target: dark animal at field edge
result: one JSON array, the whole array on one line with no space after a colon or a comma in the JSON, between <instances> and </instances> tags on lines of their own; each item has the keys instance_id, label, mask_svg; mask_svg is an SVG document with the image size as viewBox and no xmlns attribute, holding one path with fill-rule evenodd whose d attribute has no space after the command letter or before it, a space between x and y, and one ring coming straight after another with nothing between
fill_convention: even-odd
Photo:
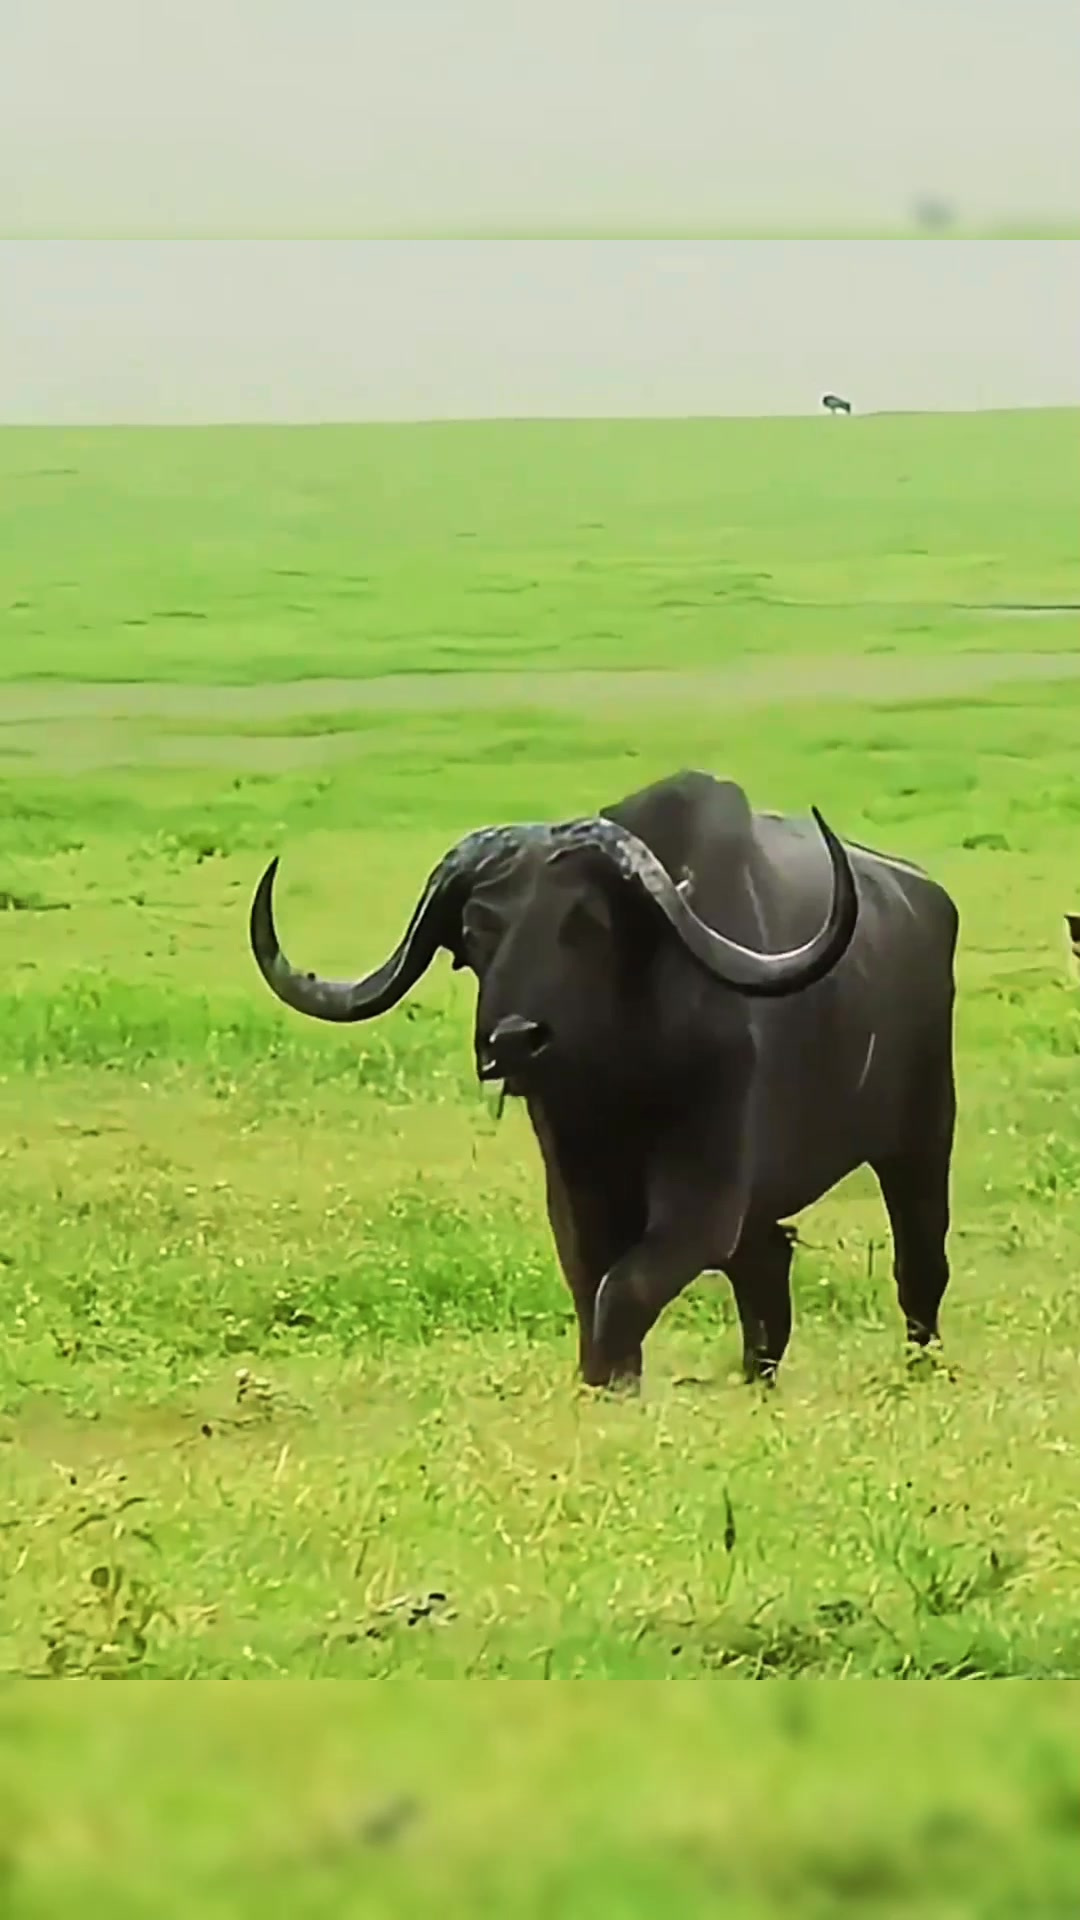
<instances>
[{"instance_id":1,"label":"dark animal at field edge","mask_svg":"<svg viewBox=\"0 0 1080 1920\"><path fill-rule=\"evenodd\" d=\"M262 975L286 1005L324 1020L354 1022L386 1012L416 983L441 946L479 982L474 1036L477 1074L525 1100L545 1167L550 1225L579 1321L580 1372L590 1385L633 1384L641 1376L642 1342L665 1306L706 1269L729 1276L741 1320L745 1376L772 1382L790 1337L792 1233L785 1223L863 1163L877 1175L890 1221L895 1279L909 1340L920 1348L937 1337L939 1307L948 1282L949 1183L954 1126L953 1017L957 910L947 893L915 866L838 839L815 810L816 823L753 810L738 785L686 771L607 807L596 817L554 825L492 827L466 836L432 872L398 948L378 971L352 984L295 972L279 948L271 906L276 859L260 881L250 913L250 941Z\"/></svg>"},{"instance_id":2,"label":"dark animal at field edge","mask_svg":"<svg viewBox=\"0 0 1080 1920\"><path fill-rule=\"evenodd\" d=\"M850 415L852 411L851 403L842 397L831 393L823 395L822 406L832 414L845 414Z\"/></svg>"}]
</instances>

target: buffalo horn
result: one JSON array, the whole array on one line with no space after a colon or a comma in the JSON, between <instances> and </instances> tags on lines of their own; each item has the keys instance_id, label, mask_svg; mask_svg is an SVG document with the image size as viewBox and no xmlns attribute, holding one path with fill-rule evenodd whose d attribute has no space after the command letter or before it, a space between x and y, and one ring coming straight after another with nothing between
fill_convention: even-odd
<instances>
[{"instance_id":1,"label":"buffalo horn","mask_svg":"<svg viewBox=\"0 0 1080 1920\"><path fill-rule=\"evenodd\" d=\"M252 902L249 922L250 944L261 974L278 998L296 1011L325 1021L345 1023L371 1019L393 1008L421 977L442 945L456 951L460 935L460 914L467 889L483 864L513 853L536 828L484 828L465 837L447 853L429 877L400 943L383 965L365 977L354 981L330 980L294 969L280 948L273 913L273 887L279 859L272 860L262 876Z\"/></svg>"},{"instance_id":2,"label":"buffalo horn","mask_svg":"<svg viewBox=\"0 0 1080 1920\"><path fill-rule=\"evenodd\" d=\"M832 865L833 889L829 915L817 933L802 946L779 953L763 953L742 945L703 922L689 904L686 887L677 886L659 860L639 838L613 821L601 818L571 822L554 830L554 858L580 847L602 852L629 883L639 889L659 908L693 957L717 980L751 997L779 997L803 990L825 976L842 956L853 936L859 911L854 875L845 849L816 808L810 809L822 836Z\"/></svg>"}]
</instances>

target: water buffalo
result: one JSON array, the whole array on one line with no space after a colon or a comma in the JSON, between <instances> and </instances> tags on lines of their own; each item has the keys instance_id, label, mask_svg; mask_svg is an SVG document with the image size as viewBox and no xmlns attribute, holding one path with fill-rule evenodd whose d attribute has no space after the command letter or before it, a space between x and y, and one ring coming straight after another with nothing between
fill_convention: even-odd
<instances>
[{"instance_id":1,"label":"water buffalo","mask_svg":"<svg viewBox=\"0 0 1080 1920\"><path fill-rule=\"evenodd\" d=\"M772 1382L790 1336L792 1231L785 1223L862 1163L874 1169L890 1219L896 1283L910 1341L922 1347L935 1337L948 1274L949 1182L955 1111L952 1041L957 910L947 893L915 866L838 839L816 811L810 822L752 810L739 785L684 771L579 821L486 829L467 835L432 872L398 948L375 973L349 984L294 971L279 947L271 908L276 859L263 876L251 905L250 940L260 971L277 996L294 1009L327 1021L360 1021L389 1011L422 975L440 946L477 977L476 1072L524 1099L545 1165L550 1225L579 1320L581 1375L591 1385L633 1384L640 1378L643 1340L664 1307L707 1268L729 1276L741 1321L745 1376Z\"/></svg>"},{"instance_id":2,"label":"water buffalo","mask_svg":"<svg viewBox=\"0 0 1080 1920\"><path fill-rule=\"evenodd\" d=\"M851 403L843 397L831 393L823 395L822 402L823 407L832 414L843 414L850 415L852 411Z\"/></svg>"}]
</instances>

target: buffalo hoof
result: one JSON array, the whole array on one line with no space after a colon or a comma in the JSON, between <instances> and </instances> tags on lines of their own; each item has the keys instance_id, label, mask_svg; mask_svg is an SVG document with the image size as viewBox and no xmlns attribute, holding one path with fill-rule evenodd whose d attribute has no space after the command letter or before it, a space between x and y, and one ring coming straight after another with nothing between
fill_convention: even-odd
<instances>
[{"instance_id":1,"label":"buffalo hoof","mask_svg":"<svg viewBox=\"0 0 1080 1920\"><path fill-rule=\"evenodd\" d=\"M582 1384L590 1389L624 1397L635 1397L641 1393L641 1363L603 1365L597 1361L581 1374Z\"/></svg>"},{"instance_id":2,"label":"buffalo hoof","mask_svg":"<svg viewBox=\"0 0 1080 1920\"><path fill-rule=\"evenodd\" d=\"M742 1378L746 1385L760 1387L770 1390L776 1389L778 1368L777 1363L762 1359L758 1356L748 1356L743 1359Z\"/></svg>"},{"instance_id":3,"label":"buffalo hoof","mask_svg":"<svg viewBox=\"0 0 1080 1920\"><path fill-rule=\"evenodd\" d=\"M957 1377L957 1370L945 1357L940 1342L936 1340L928 1345L911 1344L906 1348L905 1355L906 1368L910 1377L918 1378L945 1377L954 1382Z\"/></svg>"}]
</instances>

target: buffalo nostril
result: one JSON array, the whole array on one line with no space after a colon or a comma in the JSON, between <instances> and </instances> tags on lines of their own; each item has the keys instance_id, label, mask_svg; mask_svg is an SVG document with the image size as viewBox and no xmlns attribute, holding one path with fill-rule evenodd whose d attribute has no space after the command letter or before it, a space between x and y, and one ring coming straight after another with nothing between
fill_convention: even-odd
<instances>
[{"instance_id":1,"label":"buffalo nostril","mask_svg":"<svg viewBox=\"0 0 1080 1920\"><path fill-rule=\"evenodd\" d=\"M486 1046L480 1050L497 1065L519 1065L538 1056L550 1042L550 1031L544 1023L527 1019L521 1016L511 1015L500 1020L493 1029Z\"/></svg>"},{"instance_id":2,"label":"buffalo nostril","mask_svg":"<svg viewBox=\"0 0 1080 1920\"><path fill-rule=\"evenodd\" d=\"M516 1015L511 1015L500 1020L494 1028L491 1037L494 1044L504 1043L515 1044L527 1044L538 1030L537 1023Z\"/></svg>"}]
</instances>

